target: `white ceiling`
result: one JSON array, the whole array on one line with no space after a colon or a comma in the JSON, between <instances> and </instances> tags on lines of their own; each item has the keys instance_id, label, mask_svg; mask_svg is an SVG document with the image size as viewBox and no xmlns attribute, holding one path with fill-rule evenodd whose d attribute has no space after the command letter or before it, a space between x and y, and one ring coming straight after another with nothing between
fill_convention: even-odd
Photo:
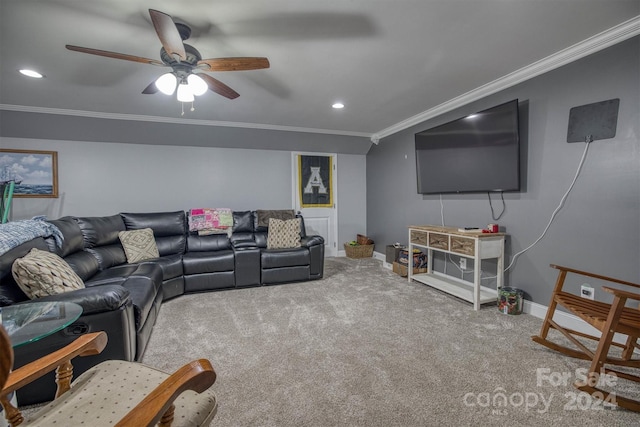
<instances>
[{"instance_id":1,"label":"white ceiling","mask_svg":"<svg viewBox=\"0 0 640 427\"><path fill-rule=\"evenodd\" d=\"M142 120L157 120L158 116L175 123L185 119L240 126L306 130L361 136L383 134L404 121L548 57L631 20L639 22L640 0L323 0L227 0L171 0L0 0L0 109L114 117L123 114ZM196 99L195 111L180 115L180 102L163 94L141 95L142 89L164 72L164 68L68 51L64 46L70 44L158 59L161 46L146 11L155 8L191 25L194 33L187 42L197 48L204 58L236 56L266 56L272 65L267 70L209 73L240 93L240 97L232 101L210 92ZM47 75L43 80L31 80L16 73L22 67L32 67ZM333 110L330 105L339 100L347 106L342 110Z\"/></svg>"}]
</instances>

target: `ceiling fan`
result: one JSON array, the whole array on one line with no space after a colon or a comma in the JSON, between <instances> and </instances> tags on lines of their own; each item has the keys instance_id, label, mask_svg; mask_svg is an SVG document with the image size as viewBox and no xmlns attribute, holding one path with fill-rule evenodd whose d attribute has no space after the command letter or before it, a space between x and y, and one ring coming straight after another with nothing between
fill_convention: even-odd
<instances>
[{"instance_id":1,"label":"ceiling fan","mask_svg":"<svg viewBox=\"0 0 640 427\"><path fill-rule=\"evenodd\" d=\"M195 96L202 95L208 90L230 99L235 99L240 95L227 85L205 73L215 71L230 71L264 69L270 66L268 59L263 57L237 57L202 59L201 54L192 46L182 42L191 36L191 28L183 23L175 22L171 16L157 10L149 9L149 13L154 27L162 45L160 52L161 61L137 56L101 50L70 45L66 45L67 49L74 51L112 58L172 68L172 70L151 83L141 92L145 94L153 94L159 91L171 96L177 90L177 100L183 102L192 102Z\"/></svg>"}]
</instances>

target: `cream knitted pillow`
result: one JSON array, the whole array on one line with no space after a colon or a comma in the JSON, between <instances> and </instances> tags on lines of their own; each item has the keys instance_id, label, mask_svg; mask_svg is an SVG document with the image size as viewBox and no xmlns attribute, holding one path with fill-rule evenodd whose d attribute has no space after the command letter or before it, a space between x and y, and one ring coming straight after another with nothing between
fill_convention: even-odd
<instances>
[{"instance_id":1,"label":"cream knitted pillow","mask_svg":"<svg viewBox=\"0 0 640 427\"><path fill-rule=\"evenodd\" d=\"M74 272L66 261L56 254L34 248L28 254L21 258L16 259L12 266L12 274L16 282L25 294L31 299L39 298L45 296L58 294L84 288L84 283L80 277Z\"/></svg>"},{"instance_id":2,"label":"cream knitted pillow","mask_svg":"<svg viewBox=\"0 0 640 427\"><path fill-rule=\"evenodd\" d=\"M147 228L143 229L127 231L122 231L118 233L119 238L124 249L128 263L136 263L144 260L158 258L160 255L155 240L153 232L151 228Z\"/></svg>"}]
</instances>

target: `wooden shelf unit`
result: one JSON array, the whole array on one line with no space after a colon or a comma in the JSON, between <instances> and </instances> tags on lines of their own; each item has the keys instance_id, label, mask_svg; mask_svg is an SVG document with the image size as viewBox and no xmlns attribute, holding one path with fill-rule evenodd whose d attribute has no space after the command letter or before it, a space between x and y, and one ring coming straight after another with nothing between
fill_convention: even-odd
<instances>
[{"instance_id":1,"label":"wooden shelf unit","mask_svg":"<svg viewBox=\"0 0 640 427\"><path fill-rule=\"evenodd\" d=\"M412 253L415 247L427 251L428 262L427 273L412 274L412 269L408 268L408 281L414 280L445 292L464 300L473 303L475 310L479 310L481 304L497 301L497 290L503 286L504 250L505 233L460 232L458 228L427 225L409 226L409 253ZM473 283L433 270L433 251L436 251L472 259L474 267L473 272ZM489 288L481 285L481 261L487 259L497 259L496 288Z\"/></svg>"}]
</instances>

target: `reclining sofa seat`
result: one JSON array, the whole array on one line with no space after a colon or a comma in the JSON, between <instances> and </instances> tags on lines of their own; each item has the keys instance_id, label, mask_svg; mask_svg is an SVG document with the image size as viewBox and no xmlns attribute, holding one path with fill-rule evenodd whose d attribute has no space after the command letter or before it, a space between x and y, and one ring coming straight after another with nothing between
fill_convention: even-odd
<instances>
[{"instance_id":1,"label":"reclining sofa seat","mask_svg":"<svg viewBox=\"0 0 640 427\"><path fill-rule=\"evenodd\" d=\"M77 359L74 365L74 372L81 373L103 360L117 359L131 361L135 359L136 341L134 322L134 310L130 292L124 287L118 284L105 282L93 287L90 278L98 272L98 261L89 253L84 250L84 241L81 231L73 218L67 217L52 222L59 228L64 237L62 248L57 248L52 239L37 238L27 242L0 256L0 292L3 298L3 303L29 303L29 299L20 289L11 275L11 266L16 259L25 256L31 249L48 250L62 256L85 282L85 288L62 294L39 298L38 302L55 301L77 302L83 309L83 313L72 325L35 343L15 348L15 369L23 365L46 355L72 342L79 336L89 332L105 331L110 338L105 350L100 354ZM24 405L42 402L45 398L54 396L56 387L53 372L21 389L17 393L19 404Z\"/></svg>"},{"instance_id":2,"label":"reclining sofa seat","mask_svg":"<svg viewBox=\"0 0 640 427\"><path fill-rule=\"evenodd\" d=\"M229 237L225 234L217 234L200 236L196 233L189 233L187 240L187 251L183 257L185 288L185 293L231 288L235 287L235 266L234 253L231 247Z\"/></svg>"},{"instance_id":3,"label":"reclining sofa seat","mask_svg":"<svg viewBox=\"0 0 640 427\"><path fill-rule=\"evenodd\" d=\"M173 212L141 213L121 213L120 215L127 230L137 230L147 228L152 229L160 257L152 260L142 262L141 264L156 264L160 266L162 273L162 301L184 294L185 290L183 259L186 248L186 233L187 227L185 211L175 211Z\"/></svg>"},{"instance_id":4,"label":"reclining sofa seat","mask_svg":"<svg viewBox=\"0 0 640 427\"><path fill-rule=\"evenodd\" d=\"M155 324L162 300L162 268L157 264L147 263L127 264L126 255L119 239L118 232L127 230L121 215L118 214L106 217L74 217L80 229L84 240L85 251L93 255L98 262L99 271L84 284L88 287L108 283L117 283L129 290L134 310L136 345L135 360L141 360Z\"/></svg>"},{"instance_id":5,"label":"reclining sofa seat","mask_svg":"<svg viewBox=\"0 0 640 427\"><path fill-rule=\"evenodd\" d=\"M254 219L254 237L256 244L260 249L261 283L265 285L319 279L323 277L324 255L324 239L320 236L307 236L303 218L300 214L295 216L301 220L301 248L267 249L268 227L259 226L257 215Z\"/></svg>"}]
</instances>

